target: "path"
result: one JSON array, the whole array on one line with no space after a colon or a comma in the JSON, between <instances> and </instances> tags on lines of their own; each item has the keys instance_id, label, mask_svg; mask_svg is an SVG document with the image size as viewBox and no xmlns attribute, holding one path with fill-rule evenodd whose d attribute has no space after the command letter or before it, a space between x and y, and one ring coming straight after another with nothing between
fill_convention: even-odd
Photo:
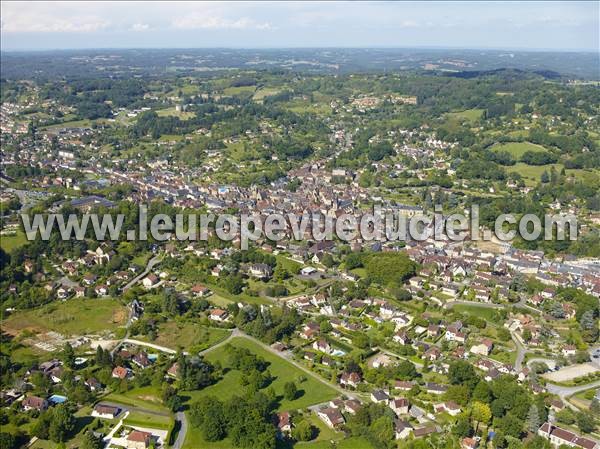
<instances>
[{"instance_id":1,"label":"path","mask_svg":"<svg viewBox=\"0 0 600 449\"><path fill-rule=\"evenodd\" d=\"M160 345L159 345L139 340L126 338L121 341L121 344L126 343L132 344L134 345L147 347L169 354L175 354L178 352L174 350Z\"/></svg>"},{"instance_id":2,"label":"path","mask_svg":"<svg viewBox=\"0 0 600 449\"><path fill-rule=\"evenodd\" d=\"M181 449L185 441L186 433L187 435L188 425L187 418L184 412L180 411L176 413L176 421L180 422L181 426L177 435L177 438L173 444L171 449Z\"/></svg>"},{"instance_id":3,"label":"path","mask_svg":"<svg viewBox=\"0 0 600 449\"><path fill-rule=\"evenodd\" d=\"M574 410L578 410L578 408L576 407L567 400L567 398L573 395L586 390L598 387L600 387L600 380L594 382L583 385L571 387L560 386L555 384L547 383L546 387L548 392L559 396L564 403Z\"/></svg>"},{"instance_id":4,"label":"path","mask_svg":"<svg viewBox=\"0 0 600 449\"><path fill-rule=\"evenodd\" d=\"M144 271L134 278L128 283L123 287L122 291L125 292L136 283L140 280L147 276L154 267L156 265L163 259L160 255L156 255L151 258L148 262Z\"/></svg>"}]
</instances>

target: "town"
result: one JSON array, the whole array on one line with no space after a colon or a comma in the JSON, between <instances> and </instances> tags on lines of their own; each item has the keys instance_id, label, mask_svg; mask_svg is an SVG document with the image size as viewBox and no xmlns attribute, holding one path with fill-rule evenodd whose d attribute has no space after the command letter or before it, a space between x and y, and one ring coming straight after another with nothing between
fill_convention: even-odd
<instances>
[{"instance_id":1,"label":"town","mask_svg":"<svg viewBox=\"0 0 600 449\"><path fill-rule=\"evenodd\" d=\"M426 65L419 72L337 75L238 68L219 72L88 78L2 77L1 301L2 305L0 445L7 448L293 448L600 448L600 145L599 92L597 87L531 72L507 70L483 72L472 78L450 76ZM108 240L61 240L54 230L51 239L26 239L22 214L125 214L127 224L136 229L139 204L147 205L151 213L256 213L264 220L271 213L358 214L375 206L409 217L428 214L439 204L445 217L479 204L482 229L492 229L496 214L567 213L578 217L578 240L523 241L429 239L398 241L327 241L260 238L243 251L240 239L220 241L212 229L206 241ZM127 65L127 56L117 52L95 62Z\"/></svg>"}]
</instances>

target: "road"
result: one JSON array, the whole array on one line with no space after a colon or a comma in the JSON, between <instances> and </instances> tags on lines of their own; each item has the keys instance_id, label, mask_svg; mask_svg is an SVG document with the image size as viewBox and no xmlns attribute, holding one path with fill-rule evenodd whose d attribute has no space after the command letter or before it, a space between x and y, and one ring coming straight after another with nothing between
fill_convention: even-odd
<instances>
[{"instance_id":1,"label":"road","mask_svg":"<svg viewBox=\"0 0 600 449\"><path fill-rule=\"evenodd\" d=\"M566 387L553 384L547 383L546 387L548 392L559 396L564 403L574 410L579 410L566 399L573 395L586 390L598 387L600 387L600 380L594 382L583 385L571 387Z\"/></svg>"},{"instance_id":2,"label":"road","mask_svg":"<svg viewBox=\"0 0 600 449\"><path fill-rule=\"evenodd\" d=\"M187 418L184 412L180 411L176 413L176 420L179 421L181 426L177 435L177 439L175 441L172 446L173 449L181 449L184 443L186 434L188 429L188 425Z\"/></svg>"},{"instance_id":3,"label":"road","mask_svg":"<svg viewBox=\"0 0 600 449\"><path fill-rule=\"evenodd\" d=\"M202 355L209 353L218 348L225 345L235 337L248 339L272 354L285 360L314 379L348 397L354 399L355 397L352 392L344 389L340 386L327 381L294 360L291 352L287 351L281 352L274 349L268 345L253 337L236 328L232 332L228 338L213 346L199 353Z\"/></svg>"},{"instance_id":4,"label":"road","mask_svg":"<svg viewBox=\"0 0 600 449\"><path fill-rule=\"evenodd\" d=\"M139 340L131 339L127 338L123 340L122 339L121 344L126 343L150 348L169 354L175 354L178 352L174 350L173 349L162 346L147 342Z\"/></svg>"},{"instance_id":5,"label":"road","mask_svg":"<svg viewBox=\"0 0 600 449\"><path fill-rule=\"evenodd\" d=\"M122 290L124 292L128 290L131 287L140 280L147 276L150 272L162 259L161 255L156 255L149 260L146 267L144 271L137 276L124 286Z\"/></svg>"},{"instance_id":6,"label":"road","mask_svg":"<svg viewBox=\"0 0 600 449\"><path fill-rule=\"evenodd\" d=\"M520 338L515 332L511 332L511 337L516 347L517 355L514 364L514 369L517 373L521 371L523 366L523 361L527 352L527 351L522 342Z\"/></svg>"}]
</instances>

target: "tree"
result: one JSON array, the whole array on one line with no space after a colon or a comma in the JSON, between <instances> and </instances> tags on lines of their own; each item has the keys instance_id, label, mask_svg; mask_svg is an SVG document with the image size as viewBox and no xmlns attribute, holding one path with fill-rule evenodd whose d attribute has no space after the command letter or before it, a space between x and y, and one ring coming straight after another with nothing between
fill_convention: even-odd
<instances>
[{"instance_id":1,"label":"tree","mask_svg":"<svg viewBox=\"0 0 600 449\"><path fill-rule=\"evenodd\" d=\"M595 424L593 419L590 414L583 412L579 412L576 417L577 425L581 431L585 433L589 433L593 432L595 428Z\"/></svg>"},{"instance_id":2,"label":"tree","mask_svg":"<svg viewBox=\"0 0 600 449\"><path fill-rule=\"evenodd\" d=\"M476 431L480 423L481 424L487 425L491 418L492 414L489 405L481 402L475 401L472 406L471 415L473 419L477 422Z\"/></svg>"},{"instance_id":3,"label":"tree","mask_svg":"<svg viewBox=\"0 0 600 449\"><path fill-rule=\"evenodd\" d=\"M529 410L527 419L527 423L528 429L532 434L536 434L540 426L540 420L538 408L535 404L532 404Z\"/></svg>"},{"instance_id":4,"label":"tree","mask_svg":"<svg viewBox=\"0 0 600 449\"><path fill-rule=\"evenodd\" d=\"M599 416L600 416L600 400L596 399L598 398L593 398L590 405L590 410L594 415Z\"/></svg>"},{"instance_id":5,"label":"tree","mask_svg":"<svg viewBox=\"0 0 600 449\"><path fill-rule=\"evenodd\" d=\"M96 437L93 432L87 431L84 435L80 448L81 449L103 449L104 445L101 438Z\"/></svg>"},{"instance_id":6,"label":"tree","mask_svg":"<svg viewBox=\"0 0 600 449\"><path fill-rule=\"evenodd\" d=\"M205 440L211 442L220 440L224 438L226 434L226 422L224 416L223 404L214 396L207 396L200 399L191 406L190 419L192 425L199 428Z\"/></svg>"},{"instance_id":7,"label":"tree","mask_svg":"<svg viewBox=\"0 0 600 449\"><path fill-rule=\"evenodd\" d=\"M377 442L379 446L383 446L390 442L394 440L395 435L393 421L389 416L385 415L380 417L373 422L370 427L370 434L373 439Z\"/></svg>"},{"instance_id":8,"label":"tree","mask_svg":"<svg viewBox=\"0 0 600 449\"><path fill-rule=\"evenodd\" d=\"M75 364L75 355L74 350L70 343L68 341L64 346L62 354L62 359L66 366L72 369L74 368Z\"/></svg>"},{"instance_id":9,"label":"tree","mask_svg":"<svg viewBox=\"0 0 600 449\"><path fill-rule=\"evenodd\" d=\"M486 381L480 381L476 386L472 394L472 400L477 401L484 403L490 403L492 396L491 391Z\"/></svg>"},{"instance_id":10,"label":"tree","mask_svg":"<svg viewBox=\"0 0 600 449\"><path fill-rule=\"evenodd\" d=\"M75 418L65 405L60 404L53 409L49 430L49 436L52 441L57 442L65 442L75 429Z\"/></svg>"},{"instance_id":11,"label":"tree","mask_svg":"<svg viewBox=\"0 0 600 449\"><path fill-rule=\"evenodd\" d=\"M458 419L455 425L452 429L452 433L459 438L463 438L471 435L472 429L471 425L468 418L464 417Z\"/></svg>"},{"instance_id":12,"label":"tree","mask_svg":"<svg viewBox=\"0 0 600 449\"><path fill-rule=\"evenodd\" d=\"M303 420L295 424L291 432L292 438L298 441L309 441L313 438L314 430L312 426L308 421Z\"/></svg>"},{"instance_id":13,"label":"tree","mask_svg":"<svg viewBox=\"0 0 600 449\"><path fill-rule=\"evenodd\" d=\"M5 432L0 432L0 447L4 449L15 449L19 447L17 439L13 434Z\"/></svg>"},{"instance_id":14,"label":"tree","mask_svg":"<svg viewBox=\"0 0 600 449\"><path fill-rule=\"evenodd\" d=\"M284 398L289 401L291 401L295 399L297 394L297 388L295 384L296 383L289 381L291 382L286 382L284 385Z\"/></svg>"},{"instance_id":15,"label":"tree","mask_svg":"<svg viewBox=\"0 0 600 449\"><path fill-rule=\"evenodd\" d=\"M479 379L472 365L466 361L460 360L451 364L449 368L448 377L451 384L456 385L466 385L472 391L479 382Z\"/></svg>"}]
</instances>

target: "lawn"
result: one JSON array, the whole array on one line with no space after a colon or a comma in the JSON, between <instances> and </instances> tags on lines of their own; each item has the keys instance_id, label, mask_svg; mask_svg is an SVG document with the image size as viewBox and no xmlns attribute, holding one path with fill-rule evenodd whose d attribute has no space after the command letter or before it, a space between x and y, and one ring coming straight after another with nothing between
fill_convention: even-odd
<instances>
[{"instance_id":1,"label":"lawn","mask_svg":"<svg viewBox=\"0 0 600 449\"><path fill-rule=\"evenodd\" d=\"M172 429L174 422L173 418L170 416L166 416L134 410L130 412L124 422L126 425L133 426L147 427L168 430Z\"/></svg>"},{"instance_id":2,"label":"lawn","mask_svg":"<svg viewBox=\"0 0 600 449\"><path fill-rule=\"evenodd\" d=\"M174 108L176 107L170 107L172 108L168 108L155 111L159 117L171 116L180 118L182 120L187 120L194 117L196 113L192 112L178 111Z\"/></svg>"},{"instance_id":3,"label":"lawn","mask_svg":"<svg viewBox=\"0 0 600 449\"><path fill-rule=\"evenodd\" d=\"M111 393L103 398L102 399L107 401L119 403L125 405L156 412L164 413L168 410L162 404L160 389L152 386L146 386L148 387L136 388L123 393Z\"/></svg>"},{"instance_id":4,"label":"lawn","mask_svg":"<svg viewBox=\"0 0 600 449\"><path fill-rule=\"evenodd\" d=\"M276 88L261 88L254 94L253 99L257 101L262 101L265 97L274 95L280 92L280 90Z\"/></svg>"},{"instance_id":5,"label":"lawn","mask_svg":"<svg viewBox=\"0 0 600 449\"><path fill-rule=\"evenodd\" d=\"M524 153L529 151L536 152L543 152L547 151L544 147L539 145L528 142L509 142L507 143L500 143L492 146L491 149L493 151L505 151L511 154L515 160L520 160Z\"/></svg>"},{"instance_id":6,"label":"lawn","mask_svg":"<svg viewBox=\"0 0 600 449\"><path fill-rule=\"evenodd\" d=\"M482 109L468 109L468 110L456 112L451 112L446 114L448 119L453 120L457 120L461 121L466 120L472 122L478 120L482 117L484 110Z\"/></svg>"},{"instance_id":7,"label":"lawn","mask_svg":"<svg viewBox=\"0 0 600 449\"><path fill-rule=\"evenodd\" d=\"M227 329L211 328L192 322L178 322L170 321L159 324L158 337L152 343L168 347L168 348L177 349L181 348L186 350L195 345L198 350L202 350L216 344L225 339L231 334Z\"/></svg>"},{"instance_id":8,"label":"lawn","mask_svg":"<svg viewBox=\"0 0 600 449\"><path fill-rule=\"evenodd\" d=\"M469 305L459 305L454 305L453 310L461 313L465 313L476 316L492 322L494 321L497 311L494 309L488 308Z\"/></svg>"},{"instance_id":9,"label":"lawn","mask_svg":"<svg viewBox=\"0 0 600 449\"><path fill-rule=\"evenodd\" d=\"M270 385L278 395L283 395L283 385L289 381L295 381L302 394L293 401L289 401L282 398L278 410L289 410L302 409L311 405L327 401L337 396L337 391L325 385L281 358L267 351L250 340L243 338L235 338L231 342L234 346L247 348L270 363L268 368L274 379ZM219 382L200 391L186 392L192 402L201 397L211 395L224 399L230 397L234 394L241 394L245 389L239 384L241 373L235 370L229 370ZM206 355L206 359L213 362L218 360L223 366L227 368L227 359L224 346ZM307 380L301 383L296 382L300 376L304 376Z\"/></svg>"},{"instance_id":10,"label":"lawn","mask_svg":"<svg viewBox=\"0 0 600 449\"><path fill-rule=\"evenodd\" d=\"M111 298L102 299L73 299L63 302L54 302L33 310L17 311L2 322L3 329L15 335L23 330L28 329L40 332L55 331L66 336L75 335L83 335L105 331L113 331L125 324L127 317L126 307L116 300Z\"/></svg>"},{"instance_id":11,"label":"lawn","mask_svg":"<svg viewBox=\"0 0 600 449\"><path fill-rule=\"evenodd\" d=\"M255 92L256 88L256 86L237 86L235 87L229 87L225 88L223 92L225 96L226 95L230 96L239 95L245 93L251 93Z\"/></svg>"},{"instance_id":12,"label":"lawn","mask_svg":"<svg viewBox=\"0 0 600 449\"><path fill-rule=\"evenodd\" d=\"M535 185L540 182L540 179L543 172L546 171L550 174L551 167L554 167L557 172L560 172L563 168L562 164L550 164L538 166L529 165L519 162L512 166L505 167L508 172L516 172L520 174L524 179L527 185Z\"/></svg>"},{"instance_id":13,"label":"lawn","mask_svg":"<svg viewBox=\"0 0 600 449\"><path fill-rule=\"evenodd\" d=\"M13 234L5 235L0 235L0 246L5 252L10 253L17 248L21 247L27 243L27 239L24 233L19 229Z\"/></svg>"}]
</instances>

